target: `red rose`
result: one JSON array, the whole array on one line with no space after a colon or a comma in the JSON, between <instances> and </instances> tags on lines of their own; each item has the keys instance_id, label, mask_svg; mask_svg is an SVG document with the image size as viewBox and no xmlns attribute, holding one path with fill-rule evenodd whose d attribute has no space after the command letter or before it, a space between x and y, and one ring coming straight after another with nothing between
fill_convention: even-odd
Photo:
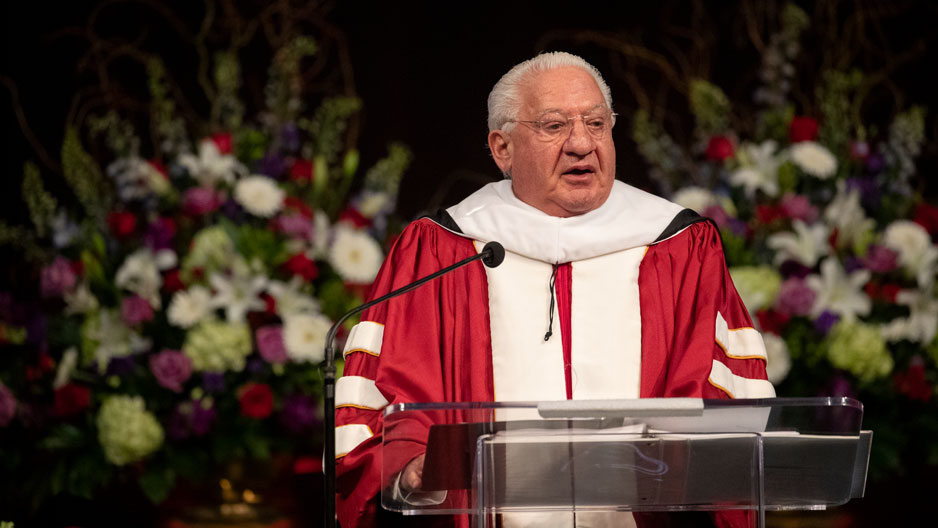
<instances>
[{"instance_id":1,"label":"red rose","mask_svg":"<svg viewBox=\"0 0 938 528\"><path fill-rule=\"evenodd\" d=\"M152 159L147 161L150 165L162 175L165 179L169 178L167 170L165 166L160 160L156 159Z\"/></svg>"},{"instance_id":2,"label":"red rose","mask_svg":"<svg viewBox=\"0 0 938 528\"><path fill-rule=\"evenodd\" d=\"M349 207L342 211L339 217L339 222L343 221L351 223L356 228L362 228L370 226L371 220L367 218L356 209L352 207Z\"/></svg>"},{"instance_id":3,"label":"red rose","mask_svg":"<svg viewBox=\"0 0 938 528\"><path fill-rule=\"evenodd\" d=\"M291 180L300 181L311 181L314 176L314 166L310 161L300 158L294 161L289 170L289 176Z\"/></svg>"},{"instance_id":4,"label":"red rose","mask_svg":"<svg viewBox=\"0 0 938 528\"><path fill-rule=\"evenodd\" d=\"M809 117L797 116L792 119L789 128L789 138L791 143L795 143L805 141L814 141L818 136L819 126L817 120Z\"/></svg>"},{"instance_id":5,"label":"red rose","mask_svg":"<svg viewBox=\"0 0 938 528\"><path fill-rule=\"evenodd\" d=\"M783 208L773 205L758 205L756 208L756 215L760 223L767 224L777 219L785 218L785 213Z\"/></svg>"},{"instance_id":6,"label":"red rose","mask_svg":"<svg viewBox=\"0 0 938 528\"><path fill-rule=\"evenodd\" d=\"M284 198L283 204L285 208L295 210L303 216L310 219L314 217L313 210L304 202L300 199L288 196Z\"/></svg>"},{"instance_id":7,"label":"red rose","mask_svg":"<svg viewBox=\"0 0 938 528\"><path fill-rule=\"evenodd\" d=\"M115 237L121 239L129 237L134 233L136 226L136 218L133 213L120 211L118 212L112 212L108 214L107 219L108 224L112 232Z\"/></svg>"},{"instance_id":8,"label":"red rose","mask_svg":"<svg viewBox=\"0 0 938 528\"><path fill-rule=\"evenodd\" d=\"M774 333L777 335L783 335L784 329L792 316L773 310L758 310L756 316L762 332L769 332Z\"/></svg>"},{"instance_id":9,"label":"red rose","mask_svg":"<svg viewBox=\"0 0 938 528\"><path fill-rule=\"evenodd\" d=\"M178 268L167 271L163 278L163 288L168 293L173 293L185 289L185 286L180 277L180 272Z\"/></svg>"},{"instance_id":10,"label":"red rose","mask_svg":"<svg viewBox=\"0 0 938 528\"><path fill-rule=\"evenodd\" d=\"M323 469L321 458L315 457L299 457L294 461L293 468L294 474L300 475L307 474L322 473Z\"/></svg>"},{"instance_id":11,"label":"red rose","mask_svg":"<svg viewBox=\"0 0 938 528\"><path fill-rule=\"evenodd\" d=\"M303 253L300 253L290 258L283 266L287 271L293 275L299 275L309 282L318 276L318 269L314 261L310 259Z\"/></svg>"},{"instance_id":12,"label":"red rose","mask_svg":"<svg viewBox=\"0 0 938 528\"><path fill-rule=\"evenodd\" d=\"M90 390L83 386L73 383L69 383L55 390L54 395L54 414L59 417L65 418L73 416L78 414L85 410L90 404Z\"/></svg>"},{"instance_id":13,"label":"red rose","mask_svg":"<svg viewBox=\"0 0 938 528\"><path fill-rule=\"evenodd\" d=\"M232 151L232 137L230 133L219 133L211 136L211 140L216 146L221 154L230 154Z\"/></svg>"},{"instance_id":14,"label":"red rose","mask_svg":"<svg viewBox=\"0 0 938 528\"><path fill-rule=\"evenodd\" d=\"M926 402L930 401L933 394L933 390L926 378L924 361L920 356L916 356L910 362L909 368L904 372L899 372L894 375L894 382L897 390L911 399Z\"/></svg>"},{"instance_id":15,"label":"red rose","mask_svg":"<svg viewBox=\"0 0 938 528\"><path fill-rule=\"evenodd\" d=\"M938 207L937 207L923 203L917 206L914 214L913 221L925 228L928 233L932 235L933 239L938 233Z\"/></svg>"},{"instance_id":16,"label":"red rose","mask_svg":"<svg viewBox=\"0 0 938 528\"><path fill-rule=\"evenodd\" d=\"M262 419L267 417L272 413L273 407L273 394L271 389L267 384L253 383L249 383L238 389L238 396L241 413L245 416L256 419Z\"/></svg>"},{"instance_id":17,"label":"red rose","mask_svg":"<svg viewBox=\"0 0 938 528\"><path fill-rule=\"evenodd\" d=\"M719 161L721 162L733 156L734 154L734 148L732 143L726 136L715 136L710 138L706 150L706 158L712 161Z\"/></svg>"}]
</instances>

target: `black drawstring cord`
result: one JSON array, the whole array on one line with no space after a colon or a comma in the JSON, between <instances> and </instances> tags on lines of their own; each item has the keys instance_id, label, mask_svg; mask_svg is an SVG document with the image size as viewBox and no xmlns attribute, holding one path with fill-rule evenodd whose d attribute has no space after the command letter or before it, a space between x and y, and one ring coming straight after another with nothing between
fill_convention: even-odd
<instances>
[{"instance_id":1,"label":"black drawstring cord","mask_svg":"<svg viewBox=\"0 0 938 528\"><path fill-rule=\"evenodd\" d=\"M553 267L549 282L550 299L549 316L549 327L544 337L544 341L548 341L552 335L553 313L555 305L555 284L556 274L560 264L554 264Z\"/></svg>"}]
</instances>

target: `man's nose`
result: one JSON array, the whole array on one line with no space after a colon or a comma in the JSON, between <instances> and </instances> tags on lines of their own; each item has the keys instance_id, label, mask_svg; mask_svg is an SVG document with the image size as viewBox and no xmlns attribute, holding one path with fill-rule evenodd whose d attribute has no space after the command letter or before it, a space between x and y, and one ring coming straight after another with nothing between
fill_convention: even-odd
<instances>
[{"instance_id":1,"label":"man's nose","mask_svg":"<svg viewBox=\"0 0 938 528\"><path fill-rule=\"evenodd\" d=\"M595 140L587 130L582 118L577 118L572 121L571 131L564 144L564 150L568 153L582 156L591 153L595 148Z\"/></svg>"}]
</instances>

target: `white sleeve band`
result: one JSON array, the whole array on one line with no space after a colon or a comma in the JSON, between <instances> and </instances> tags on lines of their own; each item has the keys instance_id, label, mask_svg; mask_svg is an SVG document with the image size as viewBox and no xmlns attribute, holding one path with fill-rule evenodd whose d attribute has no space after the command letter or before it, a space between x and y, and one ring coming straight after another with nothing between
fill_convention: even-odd
<instances>
[{"instance_id":1,"label":"white sleeve band","mask_svg":"<svg viewBox=\"0 0 938 528\"><path fill-rule=\"evenodd\" d=\"M336 428L335 433L335 446L336 458L346 455L363 442L374 436L370 428L364 424L348 424Z\"/></svg>"},{"instance_id":2,"label":"white sleeve band","mask_svg":"<svg viewBox=\"0 0 938 528\"><path fill-rule=\"evenodd\" d=\"M376 386L375 381L364 377L356 376L343 376L336 383L336 391L335 404L336 408L347 406L372 410L383 410L389 403L384 396Z\"/></svg>"},{"instance_id":3,"label":"white sleeve band","mask_svg":"<svg viewBox=\"0 0 938 528\"><path fill-rule=\"evenodd\" d=\"M768 380L746 378L735 374L725 365L717 360L713 360L708 382L724 391L733 398L774 398L776 394L773 386Z\"/></svg>"},{"instance_id":4,"label":"white sleeve band","mask_svg":"<svg viewBox=\"0 0 938 528\"><path fill-rule=\"evenodd\" d=\"M727 323L721 313L717 312L715 328L715 340L724 351L728 357L736 359L766 359L766 352L760 333L753 328L729 329Z\"/></svg>"},{"instance_id":5,"label":"white sleeve band","mask_svg":"<svg viewBox=\"0 0 938 528\"><path fill-rule=\"evenodd\" d=\"M352 328L349 334L343 353L344 357L353 352L361 352L376 356L380 356L383 339L384 325L370 321L361 321Z\"/></svg>"}]
</instances>

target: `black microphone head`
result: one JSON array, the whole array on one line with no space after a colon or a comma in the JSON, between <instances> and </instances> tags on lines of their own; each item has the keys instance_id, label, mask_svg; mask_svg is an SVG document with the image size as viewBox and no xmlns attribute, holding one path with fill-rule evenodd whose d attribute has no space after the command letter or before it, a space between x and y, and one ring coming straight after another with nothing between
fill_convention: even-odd
<instances>
[{"instance_id":1,"label":"black microphone head","mask_svg":"<svg viewBox=\"0 0 938 528\"><path fill-rule=\"evenodd\" d=\"M499 266L504 261L505 255L505 249L501 244L495 241L491 241L486 243L481 252L487 254L481 259L485 266L492 268Z\"/></svg>"}]
</instances>

